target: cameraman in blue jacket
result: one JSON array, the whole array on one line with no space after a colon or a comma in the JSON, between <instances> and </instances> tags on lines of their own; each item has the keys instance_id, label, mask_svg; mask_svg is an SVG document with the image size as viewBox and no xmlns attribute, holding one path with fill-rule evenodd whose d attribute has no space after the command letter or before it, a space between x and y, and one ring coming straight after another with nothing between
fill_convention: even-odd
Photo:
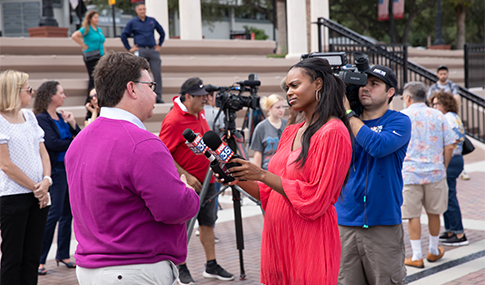
<instances>
[{"instance_id":1,"label":"cameraman in blue jacket","mask_svg":"<svg viewBox=\"0 0 485 285\"><path fill-rule=\"evenodd\" d=\"M353 146L353 156L348 181L343 187L341 196L336 204L342 249L339 277L339 284L404 284L406 269L404 265L405 251L401 213L403 181L402 174L402 165L411 135L411 121L406 115L389 109L389 105L396 91L398 79L390 68L376 64L367 73L367 85L359 88L359 99L363 110L360 117L351 109L348 100L344 99L352 131L355 138Z\"/></svg>"}]
</instances>

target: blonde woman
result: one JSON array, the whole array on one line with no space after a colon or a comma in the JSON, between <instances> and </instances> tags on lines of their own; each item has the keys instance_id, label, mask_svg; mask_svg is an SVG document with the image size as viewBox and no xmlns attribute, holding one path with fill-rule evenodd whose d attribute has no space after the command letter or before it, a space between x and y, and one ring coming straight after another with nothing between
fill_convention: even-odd
<instances>
[{"instance_id":1,"label":"blonde woman","mask_svg":"<svg viewBox=\"0 0 485 285\"><path fill-rule=\"evenodd\" d=\"M273 94L262 99L262 107L267 110L269 113L267 118L259 123L255 128L251 142L251 149L254 150L254 163L266 170L268 169L268 164L270 159L274 154L276 152L281 135L288 121L282 119L285 111L285 100L281 95Z\"/></svg>"},{"instance_id":2,"label":"blonde woman","mask_svg":"<svg viewBox=\"0 0 485 285\"><path fill-rule=\"evenodd\" d=\"M98 27L99 19L99 15L97 11L92 10L87 13L85 17L81 28L72 34L71 38L82 47L83 53L83 57L88 73L89 77L89 81L88 90L92 90L94 87L94 81L92 76L94 68L101 56L103 56L106 52L106 48L104 47L105 37L102 30ZM87 99L86 103L90 101Z\"/></svg>"},{"instance_id":3,"label":"blonde woman","mask_svg":"<svg viewBox=\"0 0 485 285\"><path fill-rule=\"evenodd\" d=\"M37 269L48 212L48 189L52 183L49 156L44 145L44 133L38 124L35 116L30 110L22 109L30 105L33 90L28 81L29 76L25 73L11 70L7 70L0 74L0 210L1 254L0 284L18 285L23 284L37 284Z\"/></svg>"}]
</instances>

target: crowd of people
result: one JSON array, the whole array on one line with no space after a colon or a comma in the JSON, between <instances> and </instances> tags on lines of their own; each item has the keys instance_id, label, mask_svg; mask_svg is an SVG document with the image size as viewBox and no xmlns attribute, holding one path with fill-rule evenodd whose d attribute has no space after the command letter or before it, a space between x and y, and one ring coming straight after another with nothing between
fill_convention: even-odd
<instances>
[{"instance_id":1,"label":"crowd of people","mask_svg":"<svg viewBox=\"0 0 485 285\"><path fill-rule=\"evenodd\" d=\"M439 81L429 88L420 82L409 82L403 86L402 100L405 108L400 112L389 109L398 89L398 78L388 66L374 65L367 72L367 84L359 89L360 112L351 109L344 82L334 74L327 60L319 58L307 58L290 67L282 85L285 95L273 94L262 99L262 107L269 116L257 124L251 137L252 160L233 158L227 172L236 180L228 182L217 174L208 178L209 160L190 151L182 132L188 128L201 135L212 129L221 137L225 134L225 118L216 116L215 95L207 92L201 78L193 77L186 80L172 101L173 106L162 122L158 137L145 129L143 122L153 116L154 104L162 102L160 49L166 33L156 20L147 16L144 4L137 4L135 18L128 23L121 38L128 52L106 51L103 32L97 26L100 17L95 10L87 13L82 27L71 36L82 47L89 80L84 129L78 126L73 114L62 109L66 95L59 81L46 81L34 92L27 73L10 70L0 73L0 199L1 262L0 284L37 284L38 276L48 274L45 264L57 228L56 263L75 269L80 284L112 284L121 280L127 284L196 284L187 266L187 222L196 216L199 226L199 237L206 256L203 277L227 281L235 278L216 261L214 226L217 219L217 201L213 198L222 185L237 185L260 201L265 214L261 245L261 284L404 284L408 266L423 268L420 216L423 206L428 217L429 239L428 262L434 262L445 256L443 245L458 246L468 244L457 197L456 181L463 170L464 127L460 118L456 84L448 80L448 69L441 65L437 71ZM403 219L407 220L413 256L405 257ZM71 231L72 226L78 243L73 261L70 255ZM209 185L204 201L199 196L204 184ZM444 217L445 231L440 234L440 214ZM154 42L154 29L160 34L159 43ZM289 121L283 119L287 107L290 111ZM35 98L32 111L28 110L33 94ZM126 39L134 36L134 47Z\"/></svg>"}]
</instances>

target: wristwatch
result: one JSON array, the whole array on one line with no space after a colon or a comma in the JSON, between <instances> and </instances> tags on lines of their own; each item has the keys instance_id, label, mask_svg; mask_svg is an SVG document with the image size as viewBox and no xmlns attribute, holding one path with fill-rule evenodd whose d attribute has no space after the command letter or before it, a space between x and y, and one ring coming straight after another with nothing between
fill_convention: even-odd
<instances>
[{"instance_id":1,"label":"wristwatch","mask_svg":"<svg viewBox=\"0 0 485 285\"><path fill-rule=\"evenodd\" d=\"M50 187L53 183L53 181L51 177L49 176L44 176L43 179L47 179L49 181Z\"/></svg>"},{"instance_id":2,"label":"wristwatch","mask_svg":"<svg viewBox=\"0 0 485 285\"><path fill-rule=\"evenodd\" d=\"M346 114L349 120L350 120L351 117L354 117L359 118L359 116L352 110L350 109L346 111Z\"/></svg>"}]
</instances>

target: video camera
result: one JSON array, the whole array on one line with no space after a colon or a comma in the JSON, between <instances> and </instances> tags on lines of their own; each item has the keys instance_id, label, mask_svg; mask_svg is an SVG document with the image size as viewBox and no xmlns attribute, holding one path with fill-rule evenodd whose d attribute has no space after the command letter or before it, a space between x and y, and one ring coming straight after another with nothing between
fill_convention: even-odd
<instances>
[{"instance_id":1,"label":"video camera","mask_svg":"<svg viewBox=\"0 0 485 285\"><path fill-rule=\"evenodd\" d=\"M244 107L248 107L256 110L259 106L260 97L256 95L258 87L262 84L258 79L257 81L258 74L249 74L248 80L235 82L240 86L232 86L228 87L214 86L209 84L205 87L206 91L210 93L218 91L216 98L216 106L224 111L226 110L235 111L239 111ZM250 92L250 96L242 96L242 92L246 92L246 91ZM229 91L239 91L239 94L233 94Z\"/></svg>"},{"instance_id":2,"label":"video camera","mask_svg":"<svg viewBox=\"0 0 485 285\"><path fill-rule=\"evenodd\" d=\"M359 100L359 88L367 84L367 76L366 72L370 69L368 57L366 54L359 52L354 52L353 55L355 65L347 64L347 56L345 52L330 52L328 53L315 53L305 54L301 56L301 59L317 57L326 59L332 67L334 74L343 80L346 84L346 95L349 101L352 110L353 110L358 114L362 113L362 106Z\"/></svg>"}]
</instances>

